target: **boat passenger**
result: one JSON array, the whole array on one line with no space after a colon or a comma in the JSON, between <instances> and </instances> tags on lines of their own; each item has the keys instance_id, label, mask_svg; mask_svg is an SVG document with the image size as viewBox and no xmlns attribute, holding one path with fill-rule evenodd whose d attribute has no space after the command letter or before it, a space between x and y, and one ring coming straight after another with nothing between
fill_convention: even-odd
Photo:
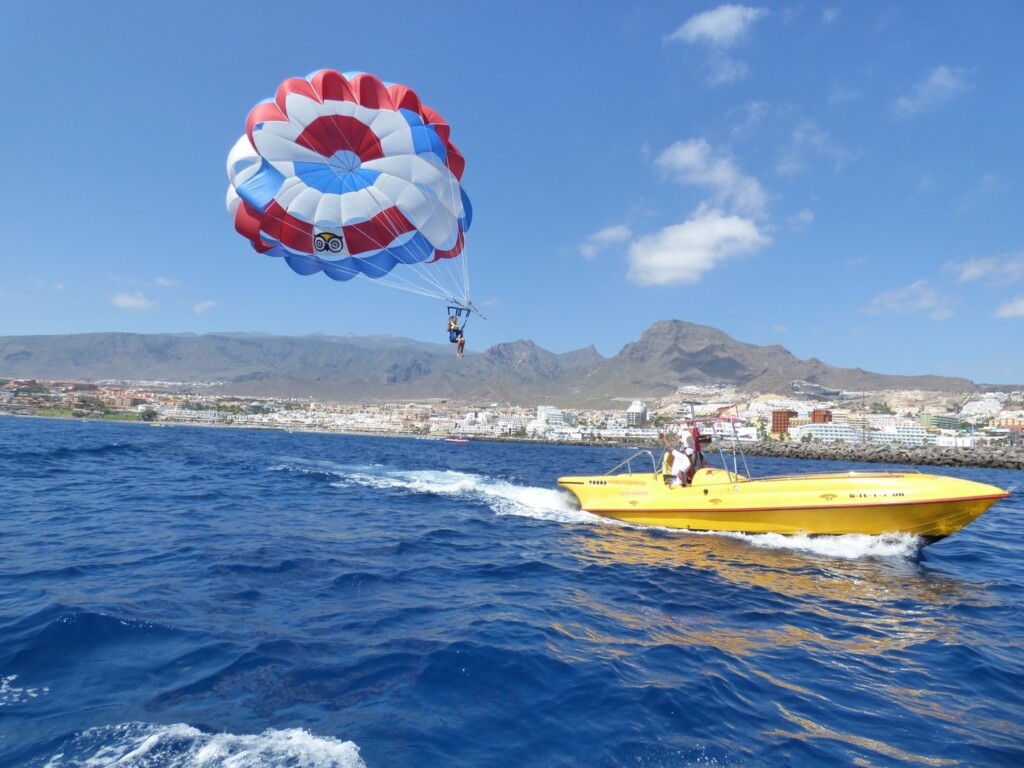
<instances>
[{"instance_id":1,"label":"boat passenger","mask_svg":"<svg viewBox=\"0 0 1024 768\"><path fill-rule=\"evenodd\" d=\"M683 440L680 436L675 446L670 442L664 433L659 433L659 437L672 456L672 473L675 479L672 484L685 487L689 485L690 477L689 478L690 462L685 451L685 445Z\"/></svg>"},{"instance_id":2,"label":"boat passenger","mask_svg":"<svg viewBox=\"0 0 1024 768\"><path fill-rule=\"evenodd\" d=\"M672 467L673 459L671 450L666 450L663 455L661 472L663 476L673 476Z\"/></svg>"},{"instance_id":3,"label":"boat passenger","mask_svg":"<svg viewBox=\"0 0 1024 768\"><path fill-rule=\"evenodd\" d=\"M698 450L698 443L693 434L694 430L693 422L687 418L681 426L679 434L679 439L687 456L689 463L688 477L692 480L692 477L697 467L695 458Z\"/></svg>"}]
</instances>

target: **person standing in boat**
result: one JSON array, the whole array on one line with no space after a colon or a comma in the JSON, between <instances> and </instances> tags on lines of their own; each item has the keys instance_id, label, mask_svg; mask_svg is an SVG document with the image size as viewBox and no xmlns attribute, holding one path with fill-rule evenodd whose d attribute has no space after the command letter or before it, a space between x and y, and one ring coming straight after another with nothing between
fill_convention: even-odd
<instances>
[{"instance_id":1,"label":"person standing in boat","mask_svg":"<svg viewBox=\"0 0 1024 768\"><path fill-rule=\"evenodd\" d=\"M681 435L675 446L670 442L664 433L659 433L659 437L666 448L671 454L672 459L671 472L674 477L673 485L677 485L685 487L689 485L689 479L690 461L685 451L685 444Z\"/></svg>"},{"instance_id":2,"label":"person standing in boat","mask_svg":"<svg viewBox=\"0 0 1024 768\"><path fill-rule=\"evenodd\" d=\"M679 438L688 460L688 480L692 480L693 474L697 468L696 461L696 456L698 449L698 443L694 436L694 429L693 422L687 418L683 423L680 429Z\"/></svg>"}]
</instances>

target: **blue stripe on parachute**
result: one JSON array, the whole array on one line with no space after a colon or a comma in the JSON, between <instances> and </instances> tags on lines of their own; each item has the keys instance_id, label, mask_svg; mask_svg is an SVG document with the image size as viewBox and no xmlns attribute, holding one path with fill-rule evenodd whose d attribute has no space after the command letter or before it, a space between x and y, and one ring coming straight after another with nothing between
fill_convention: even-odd
<instances>
[{"instance_id":1,"label":"blue stripe on parachute","mask_svg":"<svg viewBox=\"0 0 1024 768\"><path fill-rule=\"evenodd\" d=\"M404 243L375 252L357 257L351 256L331 261L312 255L295 254L278 245L265 253L269 256L283 257L293 271L301 275L310 275L321 271L333 280L344 282L360 274L372 279L383 277L399 264L413 264L425 262L433 257L434 251L424 236L418 233Z\"/></svg>"},{"instance_id":2,"label":"blue stripe on parachute","mask_svg":"<svg viewBox=\"0 0 1024 768\"><path fill-rule=\"evenodd\" d=\"M460 228L462 232L468 231L472 222L472 206L465 190L460 185L460 194L464 211L463 215L459 220Z\"/></svg>"},{"instance_id":3,"label":"blue stripe on parachute","mask_svg":"<svg viewBox=\"0 0 1024 768\"><path fill-rule=\"evenodd\" d=\"M408 123L415 153L419 155L431 153L437 156L443 163L447 161L447 153L444 142L433 128L425 124L419 114L404 108L398 111Z\"/></svg>"},{"instance_id":4,"label":"blue stripe on parachute","mask_svg":"<svg viewBox=\"0 0 1024 768\"><path fill-rule=\"evenodd\" d=\"M314 274L322 270L324 265L314 256L296 255L286 251L282 248L275 248L267 252L267 255L282 256L290 268L298 274L306 276ZM284 253L274 253L279 250Z\"/></svg>"},{"instance_id":5,"label":"blue stripe on parachute","mask_svg":"<svg viewBox=\"0 0 1024 768\"><path fill-rule=\"evenodd\" d=\"M294 162L294 167L296 176L308 186L326 194L340 194L359 191L373 185L381 173L368 169L361 169L357 171L340 175L329 165L321 163Z\"/></svg>"},{"instance_id":6,"label":"blue stripe on parachute","mask_svg":"<svg viewBox=\"0 0 1024 768\"><path fill-rule=\"evenodd\" d=\"M267 207L274 198L284 182L285 177L265 160L261 160L260 167L255 174L235 189L241 199L254 208L260 211L265 211Z\"/></svg>"}]
</instances>

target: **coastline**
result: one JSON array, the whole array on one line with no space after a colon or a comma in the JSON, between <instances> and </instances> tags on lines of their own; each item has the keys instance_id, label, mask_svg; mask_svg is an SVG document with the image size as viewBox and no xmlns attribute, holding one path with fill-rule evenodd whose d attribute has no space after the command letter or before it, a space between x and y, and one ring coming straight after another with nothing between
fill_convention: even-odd
<instances>
[{"instance_id":1,"label":"coastline","mask_svg":"<svg viewBox=\"0 0 1024 768\"><path fill-rule=\"evenodd\" d=\"M880 463L919 466L962 466L1014 470L1024 470L1024 447L1005 447L943 448L932 446L915 446L775 441L741 442L741 451L748 456L839 461L855 463ZM0 412L0 416L127 424L158 427L196 427L226 429L257 429L270 431L386 437L400 437L440 441L455 435L433 435L396 431L370 431L306 428L287 428L194 422L144 421ZM536 437L488 436L468 435L468 442L500 442L619 448L643 446L636 439L585 441L550 440ZM704 446L704 454L718 455L713 443ZM661 445L651 445L650 450L661 451Z\"/></svg>"}]
</instances>

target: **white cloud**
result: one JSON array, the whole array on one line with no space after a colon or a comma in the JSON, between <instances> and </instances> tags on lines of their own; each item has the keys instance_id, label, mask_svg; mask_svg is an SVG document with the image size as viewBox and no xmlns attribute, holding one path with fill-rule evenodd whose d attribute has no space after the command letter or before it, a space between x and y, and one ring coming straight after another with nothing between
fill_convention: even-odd
<instances>
[{"instance_id":1,"label":"white cloud","mask_svg":"<svg viewBox=\"0 0 1024 768\"><path fill-rule=\"evenodd\" d=\"M724 51L733 47L743 40L757 21L768 14L767 9L728 4L693 16L668 37L668 41L679 41L692 44L702 44L710 48L711 53L706 63L709 73L707 79L708 85L717 86L738 81L746 77L749 68L746 63L727 56Z\"/></svg>"},{"instance_id":2,"label":"white cloud","mask_svg":"<svg viewBox=\"0 0 1024 768\"><path fill-rule=\"evenodd\" d=\"M196 303L193 307L194 314L202 314L216 307L216 302L211 300L206 300Z\"/></svg>"},{"instance_id":3,"label":"white cloud","mask_svg":"<svg viewBox=\"0 0 1024 768\"><path fill-rule=\"evenodd\" d=\"M139 291L134 293L124 293L116 294L113 299L114 305L123 309L138 310L149 310L156 306L155 302L148 299Z\"/></svg>"},{"instance_id":4,"label":"white cloud","mask_svg":"<svg viewBox=\"0 0 1024 768\"><path fill-rule=\"evenodd\" d=\"M731 130L732 136L743 137L752 136L762 129L765 121L770 115L771 111L769 103L764 101L751 101L729 112L729 118L733 123Z\"/></svg>"},{"instance_id":5,"label":"white cloud","mask_svg":"<svg viewBox=\"0 0 1024 768\"><path fill-rule=\"evenodd\" d=\"M808 156L823 158L834 163L836 170L840 170L845 163L854 157L854 154L834 141L829 134L818 126L814 121L804 120L793 129L789 145L776 165L777 172L786 176L791 176L803 171L806 167Z\"/></svg>"},{"instance_id":6,"label":"white cloud","mask_svg":"<svg viewBox=\"0 0 1024 768\"><path fill-rule=\"evenodd\" d=\"M706 273L728 258L756 251L770 244L771 239L759 231L755 222L735 215L726 215L718 210L702 208L684 223L669 226L654 234L639 238L632 243L629 253L629 280L640 285L658 285L691 284L699 282Z\"/></svg>"},{"instance_id":7,"label":"white cloud","mask_svg":"<svg viewBox=\"0 0 1024 768\"><path fill-rule=\"evenodd\" d=\"M790 228L796 231L802 230L811 224L815 218L814 213L811 209L805 208L798 213L790 217L788 221Z\"/></svg>"},{"instance_id":8,"label":"white cloud","mask_svg":"<svg viewBox=\"0 0 1024 768\"><path fill-rule=\"evenodd\" d=\"M775 171L782 176L795 176L806 169L806 164L804 160L796 155L788 152L780 157L775 166Z\"/></svg>"},{"instance_id":9,"label":"white cloud","mask_svg":"<svg viewBox=\"0 0 1024 768\"><path fill-rule=\"evenodd\" d=\"M905 287L882 293L875 297L863 311L868 314L877 315L887 314L906 315L927 312L932 319L944 319L952 314L944 304L937 291L924 280L919 280Z\"/></svg>"},{"instance_id":10,"label":"white cloud","mask_svg":"<svg viewBox=\"0 0 1024 768\"><path fill-rule=\"evenodd\" d=\"M587 237L579 247L581 254L586 258L590 259L595 257L609 246L626 241L633 235L631 229L624 225L616 225L601 229Z\"/></svg>"},{"instance_id":11,"label":"white cloud","mask_svg":"<svg viewBox=\"0 0 1024 768\"><path fill-rule=\"evenodd\" d=\"M958 215L962 215L982 205L986 198L1000 189L1001 185L997 175L990 172L984 174L968 188L956 203L954 209Z\"/></svg>"},{"instance_id":12,"label":"white cloud","mask_svg":"<svg viewBox=\"0 0 1024 768\"><path fill-rule=\"evenodd\" d=\"M894 104L894 114L899 118L908 118L936 108L949 101L968 88L966 74L963 69L942 65L937 67L923 80L914 85L909 95L899 97Z\"/></svg>"},{"instance_id":13,"label":"white cloud","mask_svg":"<svg viewBox=\"0 0 1024 768\"><path fill-rule=\"evenodd\" d=\"M732 47L745 37L754 23L768 14L767 9L727 4L693 16L669 36L669 40L677 40L689 43L702 43L713 47L724 48Z\"/></svg>"},{"instance_id":14,"label":"white cloud","mask_svg":"<svg viewBox=\"0 0 1024 768\"><path fill-rule=\"evenodd\" d=\"M767 200L767 195L757 180L742 173L729 157L715 154L705 139L693 139L675 143L663 151L654 162L657 166L670 174L681 183L708 188L712 191L716 205L720 207L727 207L740 214L756 217L764 217Z\"/></svg>"},{"instance_id":15,"label":"white cloud","mask_svg":"<svg viewBox=\"0 0 1024 768\"><path fill-rule=\"evenodd\" d=\"M744 79L750 70L745 62L731 58L718 52L710 56L706 64L709 71L707 78L708 85L713 86L726 85Z\"/></svg>"},{"instance_id":16,"label":"white cloud","mask_svg":"<svg viewBox=\"0 0 1024 768\"><path fill-rule=\"evenodd\" d=\"M1024 297L1020 297L1000 307L997 312L997 317L1005 318L1024 317Z\"/></svg>"},{"instance_id":17,"label":"white cloud","mask_svg":"<svg viewBox=\"0 0 1024 768\"><path fill-rule=\"evenodd\" d=\"M767 195L757 180L744 174L730 157L714 150L704 138L677 142L665 149L655 160L656 166L676 182L710 191L710 199L702 203L693 215L682 223L668 226L653 234L637 238L630 246L628 279L640 285L692 284L700 281L704 275L729 258L759 250L771 243L771 238L761 231L757 222L767 219Z\"/></svg>"},{"instance_id":18,"label":"white cloud","mask_svg":"<svg viewBox=\"0 0 1024 768\"><path fill-rule=\"evenodd\" d=\"M827 26L833 25L838 19L840 15L840 9L836 7L830 7L823 10L822 15L822 23Z\"/></svg>"},{"instance_id":19,"label":"white cloud","mask_svg":"<svg viewBox=\"0 0 1024 768\"><path fill-rule=\"evenodd\" d=\"M944 269L957 273L956 282L969 282L983 279L987 279L994 283L1001 284L1020 281L1024 278L1024 250L1015 254L971 259L961 262L950 262Z\"/></svg>"},{"instance_id":20,"label":"white cloud","mask_svg":"<svg viewBox=\"0 0 1024 768\"><path fill-rule=\"evenodd\" d=\"M181 286L180 282L172 278L164 277L158 277L155 282L159 286L163 287L176 288Z\"/></svg>"},{"instance_id":21,"label":"white cloud","mask_svg":"<svg viewBox=\"0 0 1024 768\"><path fill-rule=\"evenodd\" d=\"M833 83L829 90L828 99L828 103L832 106L839 106L860 101L863 97L862 91L856 88L844 86L838 83Z\"/></svg>"}]
</instances>

